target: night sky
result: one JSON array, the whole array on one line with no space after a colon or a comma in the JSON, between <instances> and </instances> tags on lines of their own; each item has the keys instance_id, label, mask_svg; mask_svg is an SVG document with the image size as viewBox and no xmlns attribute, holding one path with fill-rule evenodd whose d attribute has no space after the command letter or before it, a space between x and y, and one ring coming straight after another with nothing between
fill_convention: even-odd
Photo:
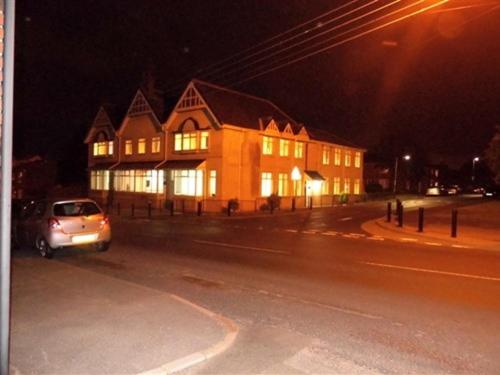
<instances>
[{"instance_id":1,"label":"night sky","mask_svg":"<svg viewBox=\"0 0 500 375\"><path fill-rule=\"evenodd\" d=\"M181 93L181 87L194 77L224 85L231 84L249 75L250 68L241 70L232 76L206 76L201 69L347 2L335 0L202 0L184 1L78 0L17 0L14 138L15 157L38 154L59 160L66 179L76 179L84 174L87 153L82 141L101 103L112 103L125 108L147 72L154 74L158 87L174 100ZM493 133L494 125L500 123L500 8L478 18L489 7L475 7L462 10L426 14L260 77L232 87L239 90L268 98L304 125L326 129L388 157L403 150L418 152L435 163L437 154L463 161L483 151ZM454 0L449 7L481 3L477 0ZM499 2L483 0L483 4Z\"/></svg>"}]
</instances>

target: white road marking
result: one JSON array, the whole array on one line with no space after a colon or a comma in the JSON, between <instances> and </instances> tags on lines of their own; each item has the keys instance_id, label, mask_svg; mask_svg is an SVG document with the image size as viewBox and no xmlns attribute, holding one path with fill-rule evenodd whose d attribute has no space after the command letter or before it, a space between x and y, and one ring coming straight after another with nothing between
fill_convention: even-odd
<instances>
[{"instance_id":1,"label":"white road marking","mask_svg":"<svg viewBox=\"0 0 500 375\"><path fill-rule=\"evenodd\" d=\"M193 240L193 242L203 244L225 247L236 248L248 250L278 254L285 255L291 255L291 253L287 251L265 248L254 247L234 244L225 243L208 241L200 240Z\"/></svg>"},{"instance_id":2,"label":"white road marking","mask_svg":"<svg viewBox=\"0 0 500 375\"><path fill-rule=\"evenodd\" d=\"M465 274L452 272L435 270L419 268L410 267L393 265L389 264L384 264L368 262L359 262L359 263L371 266L386 268L399 269L418 272L437 274L449 276L461 277L466 278L483 280L494 281L500 281L500 278L476 275Z\"/></svg>"},{"instance_id":3,"label":"white road marking","mask_svg":"<svg viewBox=\"0 0 500 375\"><path fill-rule=\"evenodd\" d=\"M352 217L345 217L338 220L339 221L347 221L352 220Z\"/></svg>"},{"instance_id":4,"label":"white road marking","mask_svg":"<svg viewBox=\"0 0 500 375\"><path fill-rule=\"evenodd\" d=\"M461 245L453 244L452 247L457 248L470 248L470 247L465 245Z\"/></svg>"},{"instance_id":5,"label":"white road marking","mask_svg":"<svg viewBox=\"0 0 500 375\"><path fill-rule=\"evenodd\" d=\"M385 238L377 236L370 236L372 237L367 237L368 240L383 241L385 240Z\"/></svg>"},{"instance_id":6,"label":"white road marking","mask_svg":"<svg viewBox=\"0 0 500 375\"><path fill-rule=\"evenodd\" d=\"M362 233L348 233L352 236L359 237L365 237L366 235Z\"/></svg>"},{"instance_id":7,"label":"white road marking","mask_svg":"<svg viewBox=\"0 0 500 375\"><path fill-rule=\"evenodd\" d=\"M329 231L321 233L323 235L332 236L336 236L337 234L337 232L334 232Z\"/></svg>"},{"instance_id":8,"label":"white road marking","mask_svg":"<svg viewBox=\"0 0 500 375\"><path fill-rule=\"evenodd\" d=\"M442 243L434 242L424 242L424 244L432 246L442 246Z\"/></svg>"},{"instance_id":9,"label":"white road marking","mask_svg":"<svg viewBox=\"0 0 500 375\"><path fill-rule=\"evenodd\" d=\"M286 229L285 231L287 232L296 233L299 231L295 229Z\"/></svg>"},{"instance_id":10,"label":"white road marking","mask_svg":"<svg viewBox=\"0 0 500 375\"><path fill-rule=\"evenodd\" d=\"M301 233L306 234L314 234L318 233L318 230L304 230L306 231L302 231Z\"/></svg>"},{"instance_id":11,"label":"white road marking","mask_svg":"<svg viewBox=\"0 0 500 375\"><path fill-rule=\"evenodd\" d=\"M417 242L418 240L419 239L411 238L399 238L400 241L407 242Z\"/></svg>"}]
</instances>

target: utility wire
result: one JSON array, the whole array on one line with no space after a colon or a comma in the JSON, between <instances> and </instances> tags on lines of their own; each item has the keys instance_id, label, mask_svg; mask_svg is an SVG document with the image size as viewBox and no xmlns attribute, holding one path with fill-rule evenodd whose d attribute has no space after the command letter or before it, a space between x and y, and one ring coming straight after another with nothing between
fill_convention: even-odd
<instances>
[{"instance_id":1,"label":"utility wire","mask_svg":"<svg viewBox=\"0 0 500 375\"><path fill-rule=\"evenodd\" d=\"M359 33L353 36L344 39L331 45L325 47L284 63L277 66L258 73L230 84L228 86L232 87L251 80L295 63L303 60L307 58L327 51L356 39L392 25L422 13L446 3L451 0L441 0L413 12L370 29Z\"/></svg>"},{"instance_id":2,"label":"utility wire","mask_svg":"<svg viewBox=\"0 0 500 375\"><path fill-rule=\"evenodd\" d=\"M221 78L230 74L236 71L240 71L263 61L269 60L273 57L298 46L322 36L323 36L343 27L356 22L364 18L383 10L402 1L400 0L395 0L393 1L361 15L343 23L335 26L325 31L288 46L275 51L274 52L245 65L227 71L223 73ZM299 52L316 47L317 46L325 43L330 40L334 39L379 20L406 9L402 8L359 26L326 39L304 48ZM419 0L420 3L426 0Z\"/></svg>"},{"instance_id":3,"label":"utility wire","mask_svg":"<svg viewBox=\"0 0 500 375\"><path fill-rule=\"evenodd\" d=\"M233 59L244 54L252 51L259 47L276 40L285 35L289 34L293 31L300 29L307 25L345 8L359 2L361 0L353 0L349 2L333 9L323 13L316 17L310 20L304 22L290 29L280 33L266 40L221 60L205 67L197 70L196 73L200 73L203 72L232 60ZM176 82L172 85L172 89L166 90L167 91L173 91L181 86L179 85L184 85L185 80ZM310 28L304 32L309 32L314 29ZM192 76L184 78L187 79L193 78ZM303 31L299 34L302 35Z\"/></svg>"}]
</instances>

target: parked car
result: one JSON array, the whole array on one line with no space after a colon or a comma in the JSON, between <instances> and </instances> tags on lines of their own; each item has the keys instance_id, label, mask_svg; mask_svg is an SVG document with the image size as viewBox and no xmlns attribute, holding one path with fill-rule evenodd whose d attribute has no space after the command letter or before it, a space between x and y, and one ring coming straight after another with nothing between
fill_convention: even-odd
<instances>
[{"instance_id":1,"label":"parked car","mask_svg":"<svg viewBox=\"0 0 500 375\"><path fill-rule=\"evenodd\" d=\"M448 195L448 191L444 187L434 186L435 187L431 187L427 188L426 193L427 196L437 196Z\"/></svg>"},{"instance_id":2,"label":"parked car","mask_svg":"<svg viewBox=\"0 0 500 375\"><path fill-rule=\"evenodd\" d=\"M500 186L496 185L494 186L490 186L485 188L483 194L484 197L489 198L500 198Z\"/></svg>"},{"instance_id":3,"label":"parked car","mask_svg":"<svg viewBox=\"0 0 500 375\"><path fill-rule=\"evenodd\" d=\"M84 198L82 199L42 200L34 202L17 222L17 239L21 245L30 245L35 247L43 257L52 258L55 250L64 247L87 245L91 245L98 251L107 251L111 241L111 229L109 219L95 201Z\"/></svg>"}]
</instances>

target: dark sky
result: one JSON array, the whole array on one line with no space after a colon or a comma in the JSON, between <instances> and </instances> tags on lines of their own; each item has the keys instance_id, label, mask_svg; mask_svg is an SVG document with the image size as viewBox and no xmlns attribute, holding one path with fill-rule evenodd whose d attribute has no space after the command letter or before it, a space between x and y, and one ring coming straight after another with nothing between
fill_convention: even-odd
<instances>
[{"instance_id":1,"label":"dark sky","mask_svg":"<svg viewBox=\"0 0 500 375\"><path fill-rule=\"evenodd\" d=\"M225 85L246 76L249 68L232 77L206 77L197 70L247 48L346 2L335 0L203 0L181 1L155 0L77 0L19 0L17 4L15 114L15 155L20 156L37 153L59 159L66 168L85 165L87 151L81 142L101 102L110 102L123 106L130 101L145 71L153 71L160 88L174 97L181 92L173 90L179 82L186 83L191 76ZM297 120L311 126L327 129L371 149L394 150L412 149L425 154L438 153L466 158L482 152L500 118L500 9L473 20L488 8L477 7L464 10L421 15L413 19L234 87L236 89L271 99ZM455 0L456 5L478 4L478 0Z\"/></svg>"}]
</instances>

